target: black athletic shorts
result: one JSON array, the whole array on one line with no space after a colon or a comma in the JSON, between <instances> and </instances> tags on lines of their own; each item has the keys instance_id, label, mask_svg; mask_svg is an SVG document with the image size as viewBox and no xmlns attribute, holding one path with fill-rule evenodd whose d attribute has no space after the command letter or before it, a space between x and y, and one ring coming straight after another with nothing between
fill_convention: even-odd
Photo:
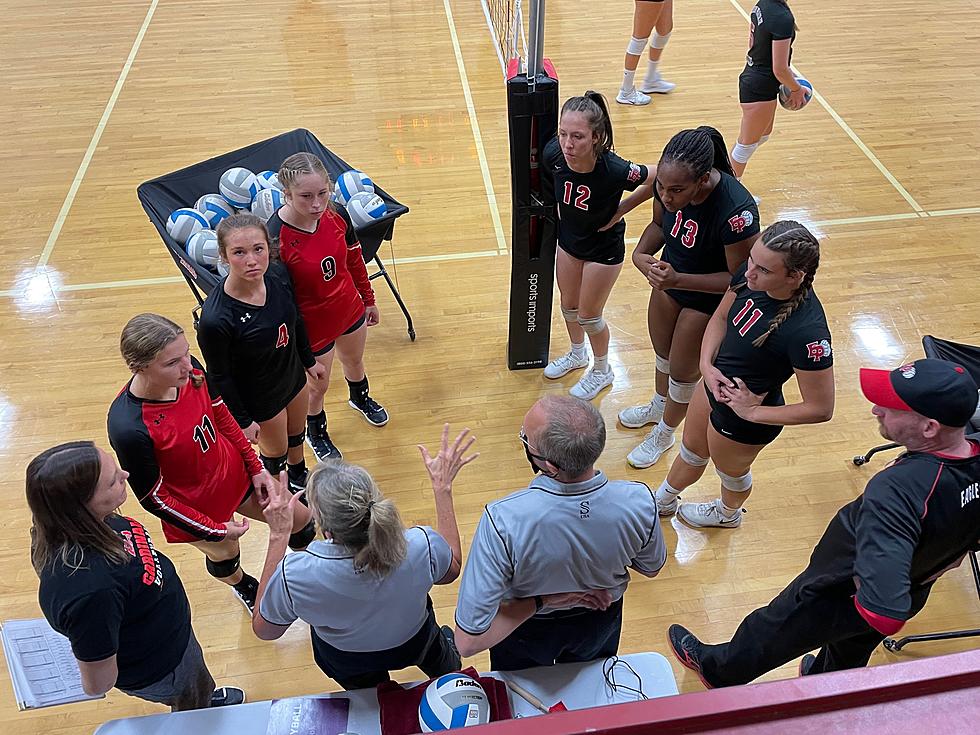
<instances>
[{"instance_id":1,"label":"black athletic shorts","mask_svg":"<svg viewBox=\"0 0 980 735\"><path fill-rule=\"evenodd\" d=\"M669 296L679 305L683 308L687 308L695 310L710 316L714 313L724 294L716 294L697 291L670 289L664 292Z\"/></svg>"},{"instance_id":2,"label":"black athletic shorts","mask_svg":"<svg viewBox=\"0 0 980 735\"><path fill-rule=\"evenodd\" d=\"M361 327L366 322L366 314L362 314L353 325L343 332L343 335L351 334ZM334 348L335 342L331 341L327 345L313 353L316 358L329 352Z\"/></svg>"},{"instance_id":3,"label":"black athletic shorts","mask_svg":"<svg viewBox=\"0 0 980 735\"><path fill-rule=\"evenodd\" d=\"M578 253L568 249L559 244L560 248L573 257L579 260L589 262L593 262L605 265L614 265L623 264L625 257L625 244L621 244L617 247L613 248L607 248L588 253Z\"/></svg>"},{"instance_id":4,"label":"black athletic shorts","mask_svg":"<svg viewBox=\"0 0 980 735\"><path fill-rule=\"evenodd\" d=\"M714 429L727 438L739 443L750 445L766 445L776 439L782 430L782 426L755 423L743 419L736 415L732 409L726 405L718 402L704 383L705 390L711 407L709 418ZM784 405L784 401L780 392L777 403L766 405Z\"/></svg>"},{"instance_id":5,"label":"black athletic shorts","mask_svg":"<svg viewBox=\"0 0 980 735\"><path fill-rule=\"evenodd\" d=\"M242 399L249 416L258 424L272 419L279 415L306 385L306 373L300 366L297 372L290 382L283 381L281 386L277 386L266 392L258 395L242 396Z\"/></svg>"},{"instance_id":6,"label":"black athletic shorts","mask_svg":"<svg viewBox=\"0 0 980 735\"><path fill-rule=\"evenodd\" d=\"M747 67L739 76L739 103L767 102L777 99L780 83L774 75L767 71L753 70Z\"/></svg>"}]
</instances>

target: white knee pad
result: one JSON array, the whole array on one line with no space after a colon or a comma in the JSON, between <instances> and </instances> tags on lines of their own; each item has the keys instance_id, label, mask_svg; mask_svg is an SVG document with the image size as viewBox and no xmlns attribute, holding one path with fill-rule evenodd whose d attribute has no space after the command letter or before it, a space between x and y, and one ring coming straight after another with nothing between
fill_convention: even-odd
<instances>
[{"instance_id":1,"label":"white knee pad","mask_svg":"<svg viewBox=\"0 0 980 735\"><path fill-rule=\"evenodd\" d=\"M658 372L669 375L670 369L670 365L669 360L658 355L655 355L655 367Z\"/></svg>"},{"instance_id":2,"label":"white knee pad","mask_svg":"<svg viewBox=\"0 0 980 735\"><path fill-rule=\"evenodd\" d=\"M731 153L731 158L736 161L742 164L747 164L753 154L760 144L759 142L748 145L737 142Z\"/></svg>"},{"instance_id":3,"label":"white knee pad","mask_svg":"<svg viewBox=\"0 0 980 735\"><path fill-rule=\"evenodd\" d=\"M702 467L706 466L709 460L696 454L687 447L682 441L679 454L680 458L687 464L696 467Z\"/></svg>"},{"instance_id":4,"label":"white knee pad","mask_svg":"<svg viewBox=\"0 0 980 735\"><path fill-rule=\"evenodd\" d=\"M691 400L698 384L697 382L687 383L676 381L672 378L669 378L669 382L668 395L673 401L679 404L688 404Z\"/></svg>"},{"instance_id":5,"label":"white knee pad","mask_svg":"<svg viewBox=\"0 0 980 735\"><path fill-rule=\"evenodd\" d=\"M729 475L716 468L716 472L721 480L722 487L733 492L744 492L748 490L752 487L752 475L750 471L739 477Z\"/></svg>"},{"instance_id":6,"label":"white knee pad","mask_svg":"<svg viewBox=\"0 0 980 735\"><path fill-rule=\"evenodd\" d=\"M566 322L570 322L575 323L578 321L578 309L566 309L565 307L561 307L561 312L563 317Z\"/></svg>"},{"instance_id":7,"label":"white knee pad","mask_svg":"<svg viewBox=\"0 0 980 735\"><path fill-rule=\"evenodd\" d=\"M627 47L626 54L640 56L644 51L647 40L646 38L640 38L632 37Z\"/></svg>"},{"instance_id":8,"label":"white knee pad","mask_svg":"<svg viewBox=\"0 0 980 735\"><path fill-rule=\"evenodd\" d=\"M670 39L671 33L669 32L662 36L654 30L650 40L650 47L657 49L664 49Z\"/></svg>"},{"instance_id":9,"label":"white knee pad","mask_svg":"<svg viewBox=\"0 0 980 735\"><path fill-rule=\"evenodd\" d=\"M600 316L589 318L578 317L578 323L586 333L586 334L593 335L601 333L607 326L605 321L601 315Z\"/></svg>"}]
</instances>

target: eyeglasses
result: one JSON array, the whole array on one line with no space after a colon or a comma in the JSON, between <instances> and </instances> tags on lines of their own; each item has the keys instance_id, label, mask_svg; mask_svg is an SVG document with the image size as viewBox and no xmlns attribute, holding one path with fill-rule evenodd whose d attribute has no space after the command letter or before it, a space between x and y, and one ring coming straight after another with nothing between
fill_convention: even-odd
<instances>
[{"instance_id":1,"label":"eyeglasses","mask_svg":"<svg viewBox=\"0 0 980 735\"><path fill-rule=\"evenodd\" d=\"M525 449L525 451L528 457L542 462L548 462L556 468L561 469L554 461L542 455L533 453L527 436L523 426L522 426L519 432L519 437Z\"/></svg>"}]
</instances>

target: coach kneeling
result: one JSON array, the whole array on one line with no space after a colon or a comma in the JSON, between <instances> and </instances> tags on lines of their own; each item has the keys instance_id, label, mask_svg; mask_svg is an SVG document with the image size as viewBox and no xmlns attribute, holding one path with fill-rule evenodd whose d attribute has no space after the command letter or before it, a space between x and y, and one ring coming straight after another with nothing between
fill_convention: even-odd
<instances>
[{"instance_id":1,"label":"coach kneeling","mask_svg":"<svg viewBox=\"0 0 980 735\"><path fill-rule=\"evenodd\" d=\"M464 657L490 648L491 669L498 671L597 659L617 654L622 622L622 597L630 580L630 567L647 577L655 577L667 559L653 492L643 483L611 480L593 467L604 447L606 435L603 417L591 403L567 396L545 396L527 412L520 435L530 466L538 475L528 487L487 505L478 525L462 578L456 612L455 643Z\"/></svg>"}]
</instances>

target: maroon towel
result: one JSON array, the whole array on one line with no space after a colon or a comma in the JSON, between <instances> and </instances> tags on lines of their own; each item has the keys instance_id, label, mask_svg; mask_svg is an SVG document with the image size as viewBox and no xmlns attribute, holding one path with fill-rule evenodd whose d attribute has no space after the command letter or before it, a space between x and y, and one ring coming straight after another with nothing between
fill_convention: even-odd
<instances>
[{"instance_id":1,"label":"maroon towel","mask_svg":"<svg viewBox=\"0 0 980 735\"><path fill-rule=\"evenodd\" d=\"M377 692L380 710L380 723L382 735L413 735L420 732L418 717L419 704L429 681L407 689L395 682L389 681L378 685ZM490 722L513 718L506 686L502 681L489 677L480 677L475 669L468 667L460 672L479 681L487 695L490 707Z\"/></svg>"}]
</instances>

